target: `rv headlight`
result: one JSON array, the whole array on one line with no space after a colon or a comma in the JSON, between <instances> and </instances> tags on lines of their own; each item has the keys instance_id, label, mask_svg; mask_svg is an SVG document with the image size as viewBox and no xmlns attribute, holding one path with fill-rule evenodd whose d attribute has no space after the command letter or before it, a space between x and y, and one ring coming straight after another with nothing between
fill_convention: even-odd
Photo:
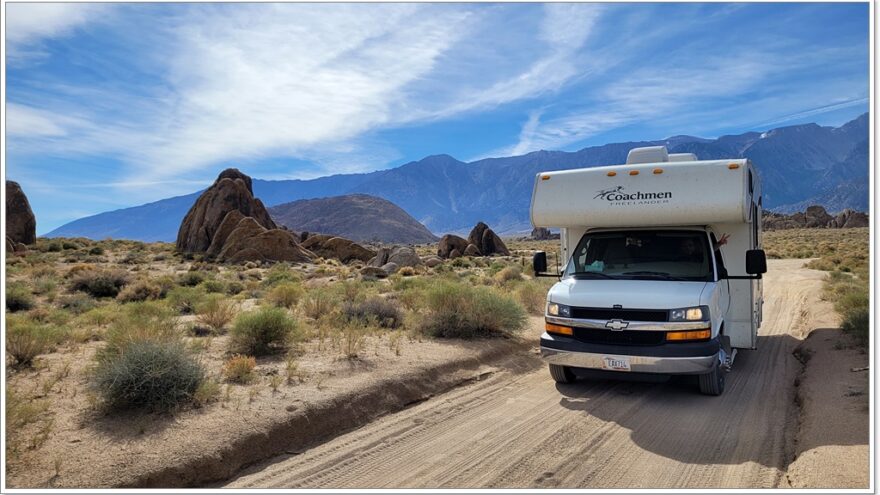
<instances>
[{"instance_id":1,"label":"rv headlight","mask_svg":"<svg viewBox=\"0 0 880 495\"><path fill-rule=\"evenodd\" d=\"M675 322L678 321L705 321L709 320L709 310L707 306L700 306L697 307L674 309L670 311L669 317L669 321Z\"/></svg>"},{"instance_id":2,"label":"rv headlight","mask_svg":"<svg viewBox=\"0 0 880 495\"><path fill-rule=\"evenodd\" d=\"M571 316L571 312L570 307L565 305L549 302L548 301L547 310L548 315L553 316L558 316L567 318Z\"/></svg>"}]
</instances>

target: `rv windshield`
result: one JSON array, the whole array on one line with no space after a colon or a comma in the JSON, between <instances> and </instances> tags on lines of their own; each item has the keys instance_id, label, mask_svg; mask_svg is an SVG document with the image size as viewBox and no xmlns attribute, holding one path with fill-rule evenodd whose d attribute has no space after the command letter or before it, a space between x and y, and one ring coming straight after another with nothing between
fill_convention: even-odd
<instances>
[{"instance_id":1,"label":"rv windshield","mask_svg":"<svg viewBox=\"0 0 880 495\"><path fill-rule=\"evenodd\" d=\"M587 233L582 237L566 268L564 276L588 279L655 280L693 281L713 281L711 249L706 233L697 231L651 230Z\"/></svg>"}]
</instances>

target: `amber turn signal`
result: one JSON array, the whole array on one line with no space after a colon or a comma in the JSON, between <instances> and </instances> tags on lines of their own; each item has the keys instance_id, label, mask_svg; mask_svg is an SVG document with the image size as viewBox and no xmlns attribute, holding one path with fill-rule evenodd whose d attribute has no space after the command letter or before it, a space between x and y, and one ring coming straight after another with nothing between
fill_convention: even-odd
<instances>
[{"instance_id":1,"label":"amber turn signal","mask_svg":"<svg viewBox=\"0 0 880 495\"><path fill-rule=\"evenodd\" d=\"M687 331L666 332L666 337L668 341L676 341L697 340L708 339L711 335L711 329L701 329L703 330Z\"/></svg>"},{"instance_id":2,"label":"amber turn signal","mask_svg":"<svg viewBox=\"0 0 880 495\"><path fill-rule=\"evenodd\" d=\"M607 176L612 177L616 176L618 174L614 171L609 171L607 174Z\"/></svg>"},{"instance_id":3,"label":"amber turn signal","mask_svg":"<svg viewBox=\"0 0 880 495\"><path fill-rule=\"evenodd\" d=\"M634 176L639 174L639 171L637 170L633 170L629 172L629 175Z\"/></svg>"},{"instance_id":4,"label":"amber turn signal","mask_svg":"<svg viewBox=\"0 0 880 495\"><path fill-rule=\"evenodd\" d=\"M737 169L739 168L739 164L735 163L730 163L728 166L728 168L732 170Z\"/></svg>"},{"instance_id":5,"label":"amber turn signal","mask_svg":"<svg viewBox=\"0 0 880 495\"><path fill-rule=\"evenodd\" d=\"M545 322L545 330L550 333L572 336L573 334L573 329L570 327L558 325L547 322Z\"/></svg>"}]
</instances>

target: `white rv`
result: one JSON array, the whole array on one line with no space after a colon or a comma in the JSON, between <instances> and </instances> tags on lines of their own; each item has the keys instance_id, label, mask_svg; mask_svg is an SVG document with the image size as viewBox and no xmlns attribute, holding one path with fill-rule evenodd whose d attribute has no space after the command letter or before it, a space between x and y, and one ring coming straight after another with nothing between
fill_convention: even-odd
<instances>
[{"instance_id":1,"label":"white rv","mask_svg":"<svg viewBox=\"0 0 880 495\"><path fill-rule=\"evenodd\" d=\"M738 349L755 349L762 316L762 273L766 272L766 261L762 246L761 211L761 186L753 165L746 159L700 161L694 154L668 154L665 146L631 149L626 164L594 168L543 172L536 176L531 205L531 223L536 227L561 228L562 273L547 274L547 253L537 252L533 261L536 274L561 278L548 292L541 352L556 382L573 382L584 369L622 373L699 374L700 391L708 395L720 395L724 388L724 373L729 370Z\"/></svg>"}]
</instances>

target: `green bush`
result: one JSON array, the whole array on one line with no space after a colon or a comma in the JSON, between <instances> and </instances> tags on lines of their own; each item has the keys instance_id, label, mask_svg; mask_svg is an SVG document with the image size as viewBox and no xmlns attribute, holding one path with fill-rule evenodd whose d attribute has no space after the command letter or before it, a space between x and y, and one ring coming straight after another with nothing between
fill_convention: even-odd
<instances>
[{"instance_id":1,"label":"green bush","mask_svg":"<svg viewBox=\"0 0 880 495\"><path fill-rule=\"evenodd\" d=\"M210 293L222 293L226 292L226 285L223 281L214 279L208 279L203 282L199 285L205 292Z\"/></svg>"},{"instance_id":2,"label":"green bush","mask_svg":"<svg viewBox=\"0 0 880 495\"><path fill-rule=\"evenodd\" d=\"M268 307L238 315L230 331L230 351L255 356L260 356L283 350L286 346L299 337L296 321L282 308Z\"/></svg>"},{"instance_id":3,"label":"green bush","mask_svg":"<svg viewBox=\"0 0 880 495\"><path fill-rule=\"evenodd\" d=\"M88 252L91 255L99 256L104 254L104 248L100 246L95 246L91 248L90 248Z\"/></svg>"},{"instance_id":4,"label":"green bush","mask_svg":"<svg viewBox=\"0 0 880 495\"><path fill-rule=\"evenodd\" d=\"M197 271L189 271L178 276L178 284L182 286L189 287L195 287L207 279L204 273Z\"/></svg>"},{"instance_id":5,"label":"green bush","mask_svg":"<svg viewBox=\"0 0 880 495\"><path fill-rule=\"evenodd\" d=\"M15 365L21 367L30 366L35 357L48 351L56 339L52 327L25 320L7 320L6 339L6 351L15 361Z\"/></svg>"},{"instance_id":6,"label":"green bush","mask_svg":"<svg viewBox=\"0 0 880 495\"><path fill-rule=\"evenodd\" d=\"M280 263L273 266L265 273L265 277L261 283L266 287L271 287L284 282L293 282L295 283L300 281L300 277L285 264Z\"/></svg>"},{"instance_id":7,"label":"green bush","mask_svg":"<svg viewBox=\"0 0 880 495\"><path fill-rule=\"evenodd\" d=\"M176 327L172 313L167 307L155 302L130 303L123 307L123 311L112 319L105 335L107 345L99 351L98 356L114 355L121 353L133 342L145 342L172 343L180 340L182 334Z\"/></svg>"},{"instance_id":8,"label":"green bush","mask_svg":"<svg viewBox=\"0 0 880 495\"><path fill-rule=\"evenodd\" d=\"M175 311L180 314L192 314L196 312L197 308L206 298L204 291L197 287L176 287L168 292L166 296L166 300L169 306Z\"/></svg>"},{"instance_id":9,"label":"green bush","mask_svg":"<svg viewBox=\"0 0 880 495\"><path fill-rule=\"evenodd\" d=\"M512 299L502 295L487 287L475 287L455 282L442 282L427 292L427 300L429 311L421 325L421 330L428 335L437 337L470 339L468 338L507 336L519 331L525 325L526 317L524 310Z\"/></svg>"},{"instance_id":10,"label":"green bush","mask_svg":"<svg viewBox=\"0 0 880 495\"><path fill-rule=\"evenodd\" d=\"M280 307L289 308L294 308L305 291L297 283L289 282L282 282L272 288L267 295L267 299L273 304Z\"/></svg>"},{"instance_id":11,"label":"green bush","mask_svg":"<svg viewBox=\"0 0 880 495\"><path fill-rule=\"evenodd\" d=\"M128 273L123 270L85 270L77 272L72 278L71 285L72 290L85 292L95 297L116 297L120 291L122 287L128 283Z\"/></svg>"},{"instance_id":12,"label":"green bush","mask_svg":"<svg viewBox=\"0 0 880 495\"><path fill-rule=\"evenodd\" d=\"M155 300L159 298L161 293L161 289L159 285L149 280L140 280L132 284L127 285L117 296L117 300L122 303L139 302L150 300Z\"/></svg>"},{"instance_id":13,"label":"green bush","mask_svg":"<svg viewBox=\"0 0 880 495\"><path fill-rule=\"evenodd\" d=\"M860 345L865 346L868 344L870 331L870 309L866 306L853 309L844 314L844 319L841 325L841 329L855 338Z\"/></svg>"},{"instance_id":14,"label":"green bush","mask_svg":"<svg viewBox=\"0 0 880 495\"><path fill-rule=\"evenodd\" d=\"M30 289L24 284L20 282L12 282L6 284L6 293L5 300L6 308L11 312L15 312L24 310L28 310L34 307L35 301Z\"/></svg>"},{"instance_id":15,"label":"green bush","mask_svg":"<svg viewBox=\"0 0 880 495\"><path fill-rule=\"evenodd\" d=\"M240 293L245 289L245 285L240 282L236 281L232 281L226 284L226 293L230 295L236 295Z\"/></svg>"},{"instance_id":16,"label":"green bush","mask_svg":"<svg viewBox=\"0 0 880 495\"><path fill-rule=\"evenodd\" d=\"M161 342L147 340L143 341L133 341L126 345L123 352L102 355L97 364L94 374L94 385L109 407L115 409L145 408L153 410L167 410L186 402L192 401L196 392L204 380L205 373L202 367L187 351L181 341Z\"/></svg>"},{"instance_id":17,"label":"green bush","mask_svg":"<svg viewBox=\"0 0 880 495\"><path fill-rule=\"evenodd\" d=\"M60 307L74 314L81 314L91 310L95 307L95 300L86 294L80 293L76 293L68 295L64 295L58 298L57 302Z\"/></svg>"},{"instance_id":18,"label":"green bush","mask_svg":"<svg viewBox=\"0 0 880 495\"><path fill-rule=\"evenodd\" d=\"M343 316L350 322L354 321L364 323L374 323L384 328L397 328L403 323L403 314L394 302L378 297L372 297L361 303L355 303L351 302L347 303L343 306Z\"/></svg>"}]
</instances>

